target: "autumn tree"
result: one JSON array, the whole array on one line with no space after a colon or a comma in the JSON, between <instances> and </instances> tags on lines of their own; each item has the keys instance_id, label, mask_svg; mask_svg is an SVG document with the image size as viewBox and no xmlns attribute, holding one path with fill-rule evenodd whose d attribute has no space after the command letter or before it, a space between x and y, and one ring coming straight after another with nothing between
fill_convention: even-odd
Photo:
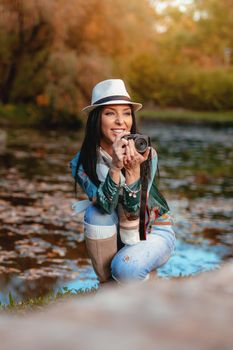
<instances>
[{"instance_id":1,"label":"autumn tree","mask_svg":"<svg viewBox=\"0 0 233 350\"><path fill-rule=\"evenodd\" d=\"M154 11L146 0L130 0L126 2L122 0L69 0L53 0L49 1L41 0L21 0L15 1L0 0L0 10L2 14L0 18L1 38L1 60L0 64L1 74L0 82L1 90L0 98L4 102L36 102L42 105L48 104L59 110L66 109L73 113L78 110L81 106L89 101L92 86L99 80L116 76L126 76L130 59L140 51L147 49L153 35Z\"/></svg>"},{"instance_id":2,"label":"autumn tree","mask_svg":"<svg viewBox=\"0 0 233 350\"><path fill-rule=\"evenodd\" d=\"M0 54L0 98L4 104L10 101L19 102L27 102L33 99L36 95L42 91L44 82L43 76L49 56L49 49L53 39L53 33L50 22L50 13L43 10L42 2L12 1L0 0Z\"/></svg>"},{"instance_id":3,"label":"autumn tree","mask_svg":"<svg viewBox=\"0 0 233 350\"><path fill-rule=\"evenodd\" d=\"M185 6L174 6L174 0L159 1L159 7L157 1L152 1L156 12L156 34L154 38L153 48L148 52L141 52L133 60L129 71L131 86L144 103L149 103L159 106L170 106L200 109L233 109L233 69L232 65L233 45L232 27L233 23L233 8L232 0L219 1L215 0L194 0ZM144 80L142 81L138 72L143 72ZM162 10L160 4L164 4Z\"/></svg>"},{"instance_id":4,"label":"autumn tree","mask_svg":"<svg viewBox=\"0 0 233 350\"><path fill-rule=\"evenodd\" d=\"M211 109L232 108L229 100L233 87L232 59L233 41L232 33L233 17L233 0L193 0L181 6L174 6L173 0L100 0L0 0L0 100L4 103L36 103L44 108L49 107L48 111L56 119L61 118L61 110L74 115L84 105L89 102L92 87L99 81L107 78L122 77L126 82L135 96L144 102L162 106L179 106Z\"/></svg>"}]
</instances>

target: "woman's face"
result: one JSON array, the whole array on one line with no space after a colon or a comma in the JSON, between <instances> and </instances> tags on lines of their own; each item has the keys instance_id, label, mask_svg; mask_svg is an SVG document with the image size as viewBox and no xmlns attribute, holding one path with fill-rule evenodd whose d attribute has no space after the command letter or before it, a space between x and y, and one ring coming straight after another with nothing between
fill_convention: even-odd
<instances>
[{"instance_id":1,"label":"woman's face","mask_svg":"<svg viewBox=\"0 0 233 350\"><path fill-rule=\"evenodd\" d=\"M103 108L101 115L101 139L100 144L102 148L108 151L112 149L112 145L117 135L125 131L130 132L133 122L132 114L131 109L129 105L108 105Z\"/></svg>"}]
</instances>

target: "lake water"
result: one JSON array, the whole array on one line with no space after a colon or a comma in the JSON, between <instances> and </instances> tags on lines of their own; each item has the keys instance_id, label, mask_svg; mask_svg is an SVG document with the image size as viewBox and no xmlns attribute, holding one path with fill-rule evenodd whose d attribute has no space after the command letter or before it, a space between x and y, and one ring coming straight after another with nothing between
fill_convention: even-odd
<instances>
[{"instance_id":1,"label":"lake water","mask_svg":"<svg viewBox=\"0 0 233 350\"><path fill-rule=\"evenodd\" d=\"M51 290L56 291L65 285L70 289L81 289L98 288L98 281L86 253L83 237L82 215L72 216L71 204L75 201L73 180L70 174L69 161L79 148L82 132L70 132L27 130L0 130L0 302L8 303L9 291L17 301L46 294ZM149 135L159 155L160 181L159 187L167 199L175 219L175 229L177 237L176 249L170 261L158 270L158 275L165 278L188 276L213 269L220 268L223 262L233 258L233 137L233 128L214 128L209 126L168 124L149 122L144 122L140 131ZM78 191L78 199L84 198L82 193Z\"/></svg>"}]
</instances>

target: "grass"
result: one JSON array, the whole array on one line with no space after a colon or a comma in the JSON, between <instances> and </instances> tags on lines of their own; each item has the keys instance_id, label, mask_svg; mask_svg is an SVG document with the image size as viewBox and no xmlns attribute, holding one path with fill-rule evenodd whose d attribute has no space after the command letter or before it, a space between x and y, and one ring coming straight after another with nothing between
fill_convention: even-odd
<instances>
[{"instance_id":1,"label":"grass","mask_svg":"<svg viewBox=\"0 0 233 350\"><path fill-rule=\"evenodd\" d=\"M145 109L138 113L141 119L152 120L182 122L191 123L195 122L204 123L213 123L220 124L233 125L233 111L196 111L181 109Z\"/></svg>"},{"instance_id":2,"label":"grass","mask_svg":"<svg viewBox=\"0 0 233 350\"><path fill-rule=\"evenodd\" d=\"M38 311L43 310L45 306L51 305L60 301L66 300L70 297L75 296L84 296L94 294L98 289L94 288L83 290L79 290L73 289L71 290L66 287L64 287L57 292L52 291L45 296L41 296L36 298L31 298L27 300L18 302L14 298L10 292L8 296L9 302L8 304L2 304L0 301L0 312L7 312L19 314L23 314L32 311Z\"/></svg>"},{"instance_id":3,"label":"grass","mask_svg":"<svg viewBox=\"0 0 233 350\"><path fill-rule=\"evenodd\" d=\"M44 106L40 107L32 104L6 104L4 105L0 103L0 126L7 127L18 128L16 127L30 128L37 127L44 128L44 127L53 129L61 127L70 129L74 128L81 128L82 124L81 117L77 114L70 114L68 111L64 110L57 111L52 109L50 106Z\"/></svg>"}]
</instances>

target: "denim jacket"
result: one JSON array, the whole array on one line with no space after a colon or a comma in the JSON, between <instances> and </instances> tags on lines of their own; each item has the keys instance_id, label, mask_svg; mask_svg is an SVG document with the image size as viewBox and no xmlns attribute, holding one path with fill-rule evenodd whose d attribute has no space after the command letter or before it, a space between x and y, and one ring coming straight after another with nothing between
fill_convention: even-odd
<instances>
[{"instance_id":1,"label":"denim jacket","mask_svg":"<svg viewBox=\"0 0 233 350\"><path fill-rule=\"evenodd\" d=\"M116 209L119 201L120 201L125 210L130 213L135 213L139 211L140 201L140 180L126 187L131 191L135 191L138 195L131 196L129 201L129 196L123 194L127 191L124 187L122 192L121 187L112 180L109 174L109 172L104 181L98 187L93 183L85 172L81 164L76 174L76 170L79 157L79 151L70 162L70 166L72 173L72 175L87 195L91 201L95 198L96 205L100 206L104 211L110 214ZM158 158L156 152L153 148L152 152L151 175L148 185L147 202L147 223L146 221L147 231L151 231L151 227L154 225L172 225L173 221L170 215L168 204L165 199L158 190L156 183L156 178L157 162Z\"/></svg>"}]
</instances>

